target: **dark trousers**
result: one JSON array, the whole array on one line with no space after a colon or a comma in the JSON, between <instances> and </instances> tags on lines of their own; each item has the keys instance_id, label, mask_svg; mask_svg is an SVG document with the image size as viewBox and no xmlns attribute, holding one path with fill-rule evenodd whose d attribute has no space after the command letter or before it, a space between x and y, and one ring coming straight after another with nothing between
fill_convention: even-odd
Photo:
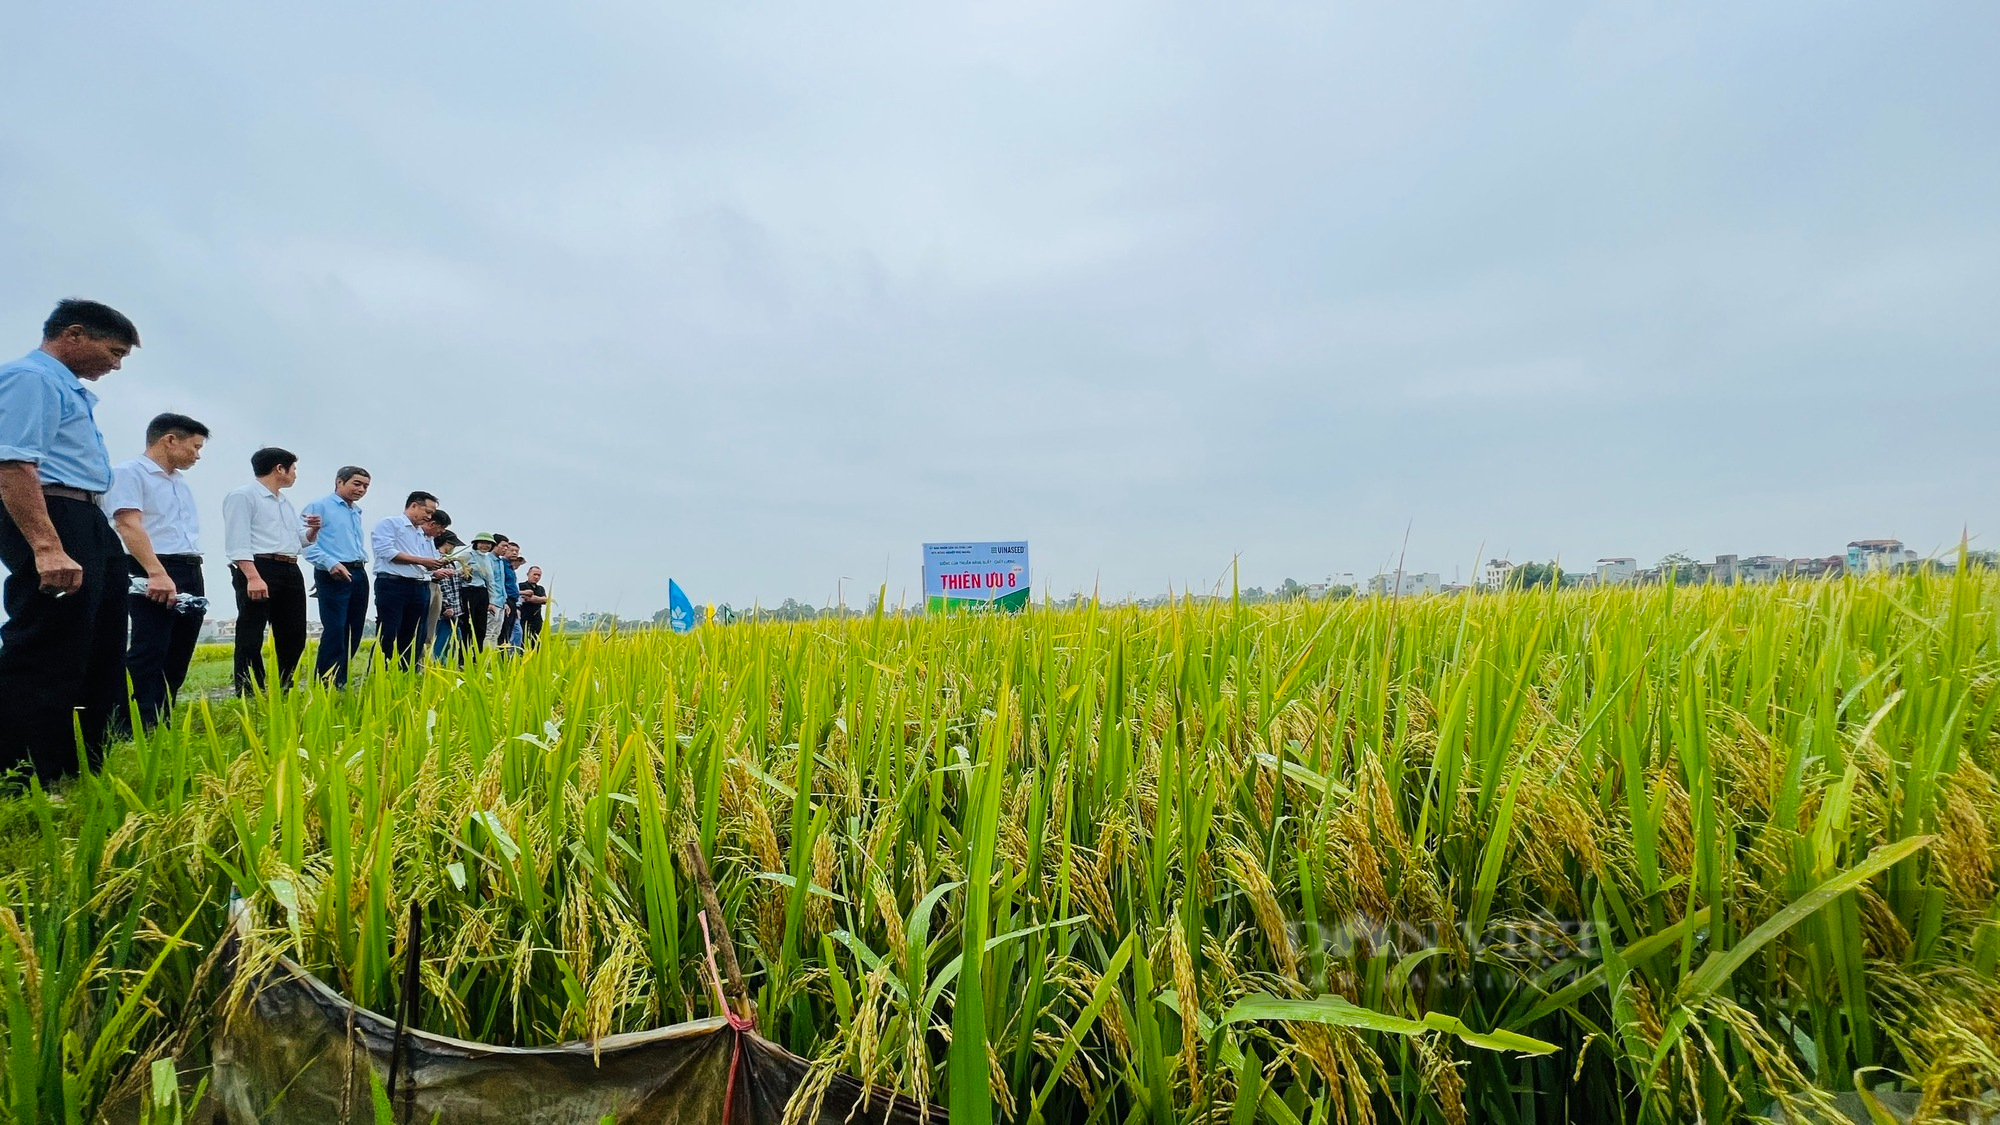
<instances>
[{"instance_id":1,"label":"dark trousers","mask_svg":"<svg viewBox=\"0 0 2000 1125\"><path fill-rule=\"evenodd\" d=\"M345 581L324 570L314 569L314 583L323 629L314 674L330 680L335 687L345 687L350 661L360 648L365 630L369 596L368 578L363 563L349 562L344 564L350 576Z\"/></svg>"},{"instance_id":2,"label":"dark trousers","mask_svg":"<svg viewBox=\"0 0 2000 1125\"><path fill-rule=\"evenodd\" d=\"M467 586L462 589L462 610L461 619L470 633L463 651L475 652L483 648L489 611L490 594L484 586Z\"/></svg>"},{"instance_id":3,"label":"dark trousers","mask_svg":"<svg viewBox=\"0 0 2000 1125\"><path fill-rule=\"evenodd\" d=\"M441 585L435 581L428 583L428 592L425 612L415 642L415 658L419 667L426 662L436 631L441 625L448 630L450 624L442 618L443 596Z\"/></svg>"},{"instance_id":4,"label":"dark trousers","mask_svg":"<svg viewBox=\"0 0 2000 1125\"><path fill-rule=\"evenodd\" d=\"M532 617L524 615L522 621L523 644L528 650L538 647L543 629L543 620L539 615Z\"/></svg>"},{"instance_id":5,"label":"dark trousers","mask_svg":"<svg viewBox=\"0 0 2000 1125\"><path fill-rule=\"evenodd\" d=\"M248 597L246 577L234 563L230 567L238 614L234 651L234 678L239 695L262 690L267 682L262 652L267 625L274 644L280 688L288 691L304 650L306 638L306 595L302 572L297 563L285 563L268 557L252 560L268 591L267 599L253 601Z\"/></svg>"},{"instance_id":6,"label":"dark trousers","mask_svg":"<svg viewBox=\"0 0 2000 1125\"><path fill-rule=\"evenodd\" d=\"M471 609L472 590L467 587L461 587L461 604L459 612L452 620L454 631L453 646L457 660L462 663L468 653L477 652L479 645L479 638L475 633L476 626Z\"/></svg>"},{"instance_id":7,"label":"dark trousers","mask_svg":"<svg viewBox=\"0 0 2000 1125\"><path fill-rule=\"evenodd\" d=\"M406 668L410 666L412 652L430 605L430 581L382 573L377 576L375 590L378 618L378 640L386 661L393 659Z\"/></svg>"},{"instance_id":8,"label":"dark trousers","mask_svg":"<svg viewBox=\"0 0 2000 1125\"><path fill-rule=\"evenodd\" d=\"M127 596L130 636L124 667L130 678L132 695L144 727L150 729L170 713L173 701L184 682L205 616L205 611L180 612L135 594ZM180 594L206 596L200 559L193 556L161 556L161 563ZM136 578L145 574L136 560L127 559L129 575Z\"/></svg>"},{"instance_id":9,"label":"dark trousers","mask_svg":"<svg viewBox=\"0 0 2000 1125\"><path fill-rule=\"evenodd\" d=\"M31 547L4 506L0 506L0 561L8 570L3 592L8 618L0 627L0 772L30 764L45 782L76 773L78 768L77 726L92 767L100 762L113 717L127 708L124 661L128 580L122 545L101 510L93 503L51 496L44 501L65 553L83 568L82 588L60 599L42 593Z\"/></svg>"}]
</instances>

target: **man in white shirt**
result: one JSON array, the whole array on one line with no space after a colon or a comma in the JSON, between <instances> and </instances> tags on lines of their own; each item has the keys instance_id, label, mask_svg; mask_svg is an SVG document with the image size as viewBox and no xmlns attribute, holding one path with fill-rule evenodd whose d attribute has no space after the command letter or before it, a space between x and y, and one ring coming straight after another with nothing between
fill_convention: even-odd
<instances>
[{"instance_id":1,"label":"man in white shirt","mask_svg":"<svg viewBox=\"0 0 2000 1125\"><path fill-rule=\"evenodd\" d=\"M145 579L145 594L128 594L130 629L125 665L143 726L149 730L168 714L186 675L205 614L205 591L199 543L199 520L195 500L182 474L199 460L210 430L202 423L179 413L161 413L148 424L145 454L114 467L112 484L101 502L125 547L129 573ZM195 600L181 604L181 594Z\"/></svg>"},{"instance_id":2,"label":"man in white shirt","mask_svg":"<svg viewBox=\"0 0 2000 1125\"><path fill-rule=\"evenodd\" d=\"M427 491L409 493L403 513L379 520L371 533L371 552L376 570L375 590L378 619L378 643L386 661L393 659L409 668L417 637L430 608L432 572L446 564L438 555L433 538L440 530L431 519L439 501Z\"/></svg>"},{"instance_id":3,"label":"man in white shirt","mask_svg":"<svg viewBox=\"0 0 2000 1125\"><path fill-rule=\"evenodd\" d=\"M316 539L321 521L317 515L302 519L281 492L297 480L297 457L289 451L271 446L257 450L250 463L257 479L226 494L223 506L225 549L229 562L238 611L234 667L236 688L241 695L263 689L267 678L261 654L267 625L273 637L281 689L289 689L306 643L306 595L298 556Z\"/></svg>"}]
</instances>

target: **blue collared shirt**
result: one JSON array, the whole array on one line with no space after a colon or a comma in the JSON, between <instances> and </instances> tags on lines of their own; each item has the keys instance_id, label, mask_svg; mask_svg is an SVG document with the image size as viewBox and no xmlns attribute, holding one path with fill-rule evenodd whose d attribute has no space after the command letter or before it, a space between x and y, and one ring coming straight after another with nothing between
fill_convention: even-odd
<instances>
[{"instance_id":1,"label":"blue collared shirt","mask_svg":"<svg viewBox=\"0 0 2000 1125\"><path fill-rule=\"evenodd\" d=\"M363 536L361 509L349 503L335 493L307 503L301 516L319 515L322 521L321 530L316 540L305 549L303 557L317 570L330 570L334 565L364 562L368 559L369 547Z\"/></svg>"},{"instance_id":2,"label":"blue collared shirt","mask_svg":"<svg viewBox=\"0 0 2000 1125\"><path fill-rule=\"evenodd\" d=\"M107 449L93 418L97 398L61 361L39 349L0 367L0 461L35 462L40 482L102 493L110 490L113 477Z\"/></svg>"},{"instance_id":3,"label":"blue collared shirt","mask_svg":"<svg viewBox=\"0 0 2000 1125\"><path fill-rule=\"evenodd\" d=\"M519 591L518 579L513 567L505 559L500 559L498 568L503 580L506 601L510 606L518 603Z\"/></svg>"}]
</instances>

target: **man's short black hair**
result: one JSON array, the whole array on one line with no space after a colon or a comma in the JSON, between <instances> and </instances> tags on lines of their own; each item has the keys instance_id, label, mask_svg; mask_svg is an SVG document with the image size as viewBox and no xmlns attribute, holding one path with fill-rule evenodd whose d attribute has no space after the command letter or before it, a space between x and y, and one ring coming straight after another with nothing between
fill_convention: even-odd
<instances>
[{"instance_id":1,"label":"man's short black hair","mask_svg":"<svg viewBox=\"0 0 2000 1125\"><path fill-rule=\"evenodd\" d=\"M426 501L436 503L438 498L433 494L420 490L409 493L404 504L406 508Z\"/></svg>"},{"instance_id":2,"label":"man's short black hair","mask_svg":"<svg viewBox=\"0 0 2000 1125\"><path fill-rule=\"evenodd\" d=\"M369 478L372 483L372 475L365 468L355 465L348 465L340 468L336 474L336 484L344 484L356 476Z\"/></svg>"},{"instance_id":3,"label":"man's short black hair","mask_svg":"<svg viewBox=\"0 0 2000 1125\"><path fill-rule=\"evenodd\" d=\"M199 436L206 438L210 436L209 427L186 415L168 412L160 414L152 419L146 430L146 444L150 445L169 435L185 437Z\"/></svg>"},{"instance_id":4,"label":"man's short black hair","mask_svg":"<svg viewBox=\"0 0 2000 1125\"><path fill-rule=\"evenodd\" d=\"M508 536L497 532L493 534L494 541L496 545L513 542Z\"/></svg>"},{"instance_id":5,"label":"man's short black hair","mask_svg":"<svg viewBox=\"0 0 2000 1125\"><path fill-rule=\"evenodd\" d=\"M452 520L448 513L441 508L433 510L429 518L434 523L442 529L451 527Z\"/></svg>"},{"instance_id":6,"label":"man's short black hair","mask_svg":"<svg viewBox=\"0 0 2000 1125\"><path fill-rule=\"evenodd\" d=\"M101 339L114 339L134 347L139 346L139 335L132 321L123 314L99 302L70 298L61 301L46 321L43 330L43 340L54 340L71 326L81 327L89 336Z\"/></svg>"},{"instance_id":7,"label":"man's short black hair","mask_svg":"<svg viewBox=\"0 0 2000 1125\"><path fill-rule=\"evenodd\" d=\"M277 447L265 447L256 451L250 458L254 476L262 477L279 468L296 465L298 457L290 451Z\"/></svg>"}]
</instances>

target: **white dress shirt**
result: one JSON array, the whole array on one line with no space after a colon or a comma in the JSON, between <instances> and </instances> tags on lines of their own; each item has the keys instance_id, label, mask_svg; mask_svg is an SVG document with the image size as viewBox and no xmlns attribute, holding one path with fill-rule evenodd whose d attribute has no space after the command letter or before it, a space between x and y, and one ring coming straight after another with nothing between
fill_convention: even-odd
<instances>
[{"instance_id":1,"label":"white dress shirt","mask_svg":"<svg viewBox=\"0 0 2000 1125\"><path fill-rule=\"evenodd\" d=\"M145 455L114 466L112 487L103 495L102 507L114 520L119 511L135 510L141 513L143 528L156 555L199 555L199 519L195 499L182 474L162 467Z\"/></svg>"},{"instance_id":2,"label":"white dress shirt","mask_svg":"<svg viewBox=\"0 0 2000 1125\"><path fill-rule=\"evenodd\" d=\"M427 581L433 575L430 568L411 563L392 562L393 557L399 554L425 558L439 558L434 544L406 514L400 513L379 520L371 533L371 551L377 575L393 575Z\"/></svg>"},{"instance_id":3,"label":"white dress shirt","mask_svg":"<svg viewBox=\"0 0 2000 1125\"><path fill-rule=\"evenodd\" d=\"M258 481L253 482L228 492L223 501L224 536L226 557L231 562L249 560L260 554L301 555L305 544L302 521L290 501Z\"/></svg>"}]
</instances>

